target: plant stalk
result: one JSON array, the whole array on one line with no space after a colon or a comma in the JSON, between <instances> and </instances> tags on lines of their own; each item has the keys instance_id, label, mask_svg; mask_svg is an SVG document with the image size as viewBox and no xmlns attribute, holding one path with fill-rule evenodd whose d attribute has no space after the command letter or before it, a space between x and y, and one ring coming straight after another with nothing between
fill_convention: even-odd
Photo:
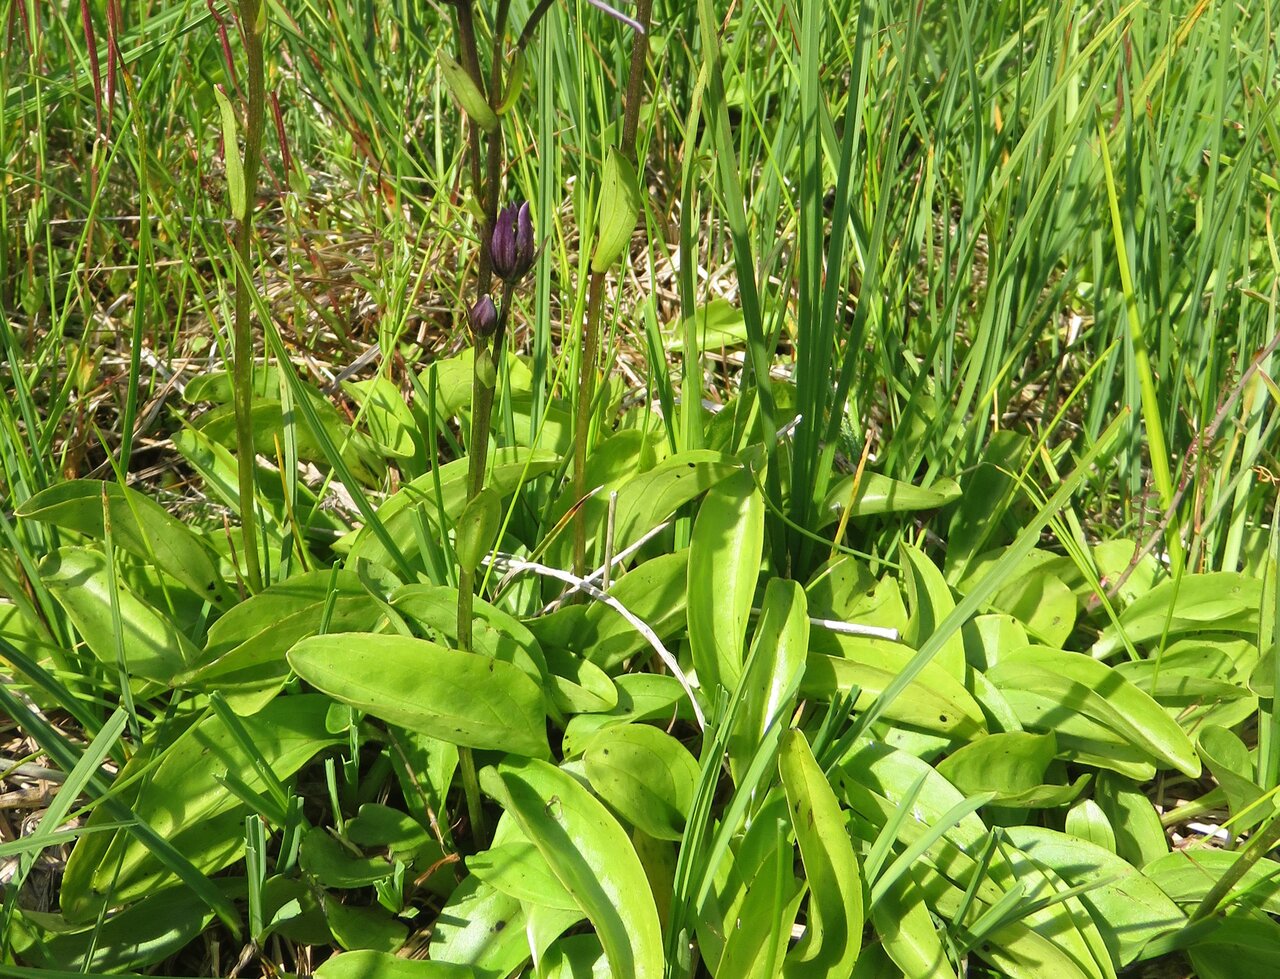
<instances>
[{"instance_id":1,"label":"plant stalk","mask_svg":"<svg viewBox=\"0 0 1280 979\"><path fill-rule=\"evenodd\" d=\"M592 273L588 289L588 301L584 333L574 437L574 490L579 506L574 516L574 574L580 578L586 573L586 535L585 512L581 504L587 492L585 469L598 357L600 320L605 279L603 273ZM652 0L639 0L635 16L642 29L633 34L633 43L624 103L624 114L620 146L621 154L635 165L639 110L644 96L644 75L649 51L648 34L652 10Z\"/></svg>"},{"instance_id":2,"label":"plant stalk","mask_svg":"<svg viewBox=\"0 0 1280 979\"><path fill-rule=\"evenodd\" d=\"M258 182L265 111L263 40L265 21L262 0L240 0L239 12L245 51L248 87L243 167L245 191L245 212L238 221L235 238L236 249L233 369L241 526L246 574L250 591L260 591L263 583L257 538L255 475L255 454L251 415L253 391L252 273L250 264L253 238L253 215ZM234 146L228 146L226 152L235 152Z\"/></svg>"},{"instance_id":3,"label":"plant stalk","mask_svg":"<svg viewBox=\"0 0 1280 979\"><path fill-rule=\"evenodd\" d=\"M586 571L586 528L582 503L587 493L585 468L596 377L599 339L599 325L605 281L605 273L593 273L590 280L580 368L580 378L575 425L574 454L574 496L579 505L574 518L574 555L573 568L575 576L582 578Z\"/></svg>"}]
</instances>

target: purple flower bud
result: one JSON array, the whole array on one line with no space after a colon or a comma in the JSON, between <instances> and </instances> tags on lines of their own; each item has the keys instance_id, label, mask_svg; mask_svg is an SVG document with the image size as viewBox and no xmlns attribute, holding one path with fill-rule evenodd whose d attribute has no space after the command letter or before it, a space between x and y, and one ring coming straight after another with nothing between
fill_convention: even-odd
<instances>
[{"instance_id":1,"label":"purple flower bud","mask_svg":"<svg viewBox=\"0 0 1280 979\"><path fill-rule=\"evenodd\" d=\"M490 246L490 252L494 269L497 275L509 283L513 283L524 277L533 265L535 254L535 242L528 201L518 206L512 206L502 209L497 216Z\"/></svg>"},{"instance_id":2,"label":"purple flower bud","mask_svg":"<svg viewBox=\"0 0 1280 979\"><path fill-rule=\"evenodd\" d=\"M469 309L469 320L471 329L476 336L485 337L490 335L496 330L498 319L496 307L491 297L486 293Z\"/></svg>"}]
</instances>

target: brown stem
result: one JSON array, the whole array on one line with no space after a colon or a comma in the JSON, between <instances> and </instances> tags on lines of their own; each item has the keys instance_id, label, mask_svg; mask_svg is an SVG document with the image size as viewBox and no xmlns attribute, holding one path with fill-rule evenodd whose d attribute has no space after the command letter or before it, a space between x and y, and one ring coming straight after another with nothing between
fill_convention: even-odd
<instances>
[{"instance_id":1,"label":"brown stem","mask_svg":"<svg viewBox=\"0 0 1280 979\"><path fill-rule=\"evenodd\" d=\"M637 6L636 19L643 27L643 32L634 35L624 110L624 120L620 147L622 154L635 163L639 111L644 95L644 76L649 50L649 30L652 8L652 0L640 0Z\"/></svg>"},{"instance_id":2,"label":"brown stem","mask_svg":"<svg viewBox=\"0 0 1280 979\"><path fill-rule=\"evenodd\" d=\"M239 11L245 50L248 84L243 168L245 212L236 226L235 245L236 249L233 370L234 402L237 425L238 483L246 574L249 588L256 593L262 586L256 527L255 453L251 419L253 383L252 282L251 261L254 207L256 199L265 111L265 97L261 0L241 0ZM235 153L235 146L227 146L226 152Z\"/></svg>"}]
</instances>

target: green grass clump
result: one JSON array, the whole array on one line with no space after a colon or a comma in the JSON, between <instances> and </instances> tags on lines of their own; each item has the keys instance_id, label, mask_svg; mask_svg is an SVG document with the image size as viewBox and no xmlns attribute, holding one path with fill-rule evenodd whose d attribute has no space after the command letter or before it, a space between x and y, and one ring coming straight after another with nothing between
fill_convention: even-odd
<instances>
[{"instance_id":1,"label":"green grass clump","mask_svg":"<svg viewBox=\"0 0 1280 979\"><path fill-rule=\"evenodd\" d=\"M1278 971L1277 510L1277 100L1273 4L1055 4L505 0L39 4L0 0L0 379L0 704L7 817L0 821L0 973L374 976L969 976L1268 975Z\"/></svg>"}]
</instances>

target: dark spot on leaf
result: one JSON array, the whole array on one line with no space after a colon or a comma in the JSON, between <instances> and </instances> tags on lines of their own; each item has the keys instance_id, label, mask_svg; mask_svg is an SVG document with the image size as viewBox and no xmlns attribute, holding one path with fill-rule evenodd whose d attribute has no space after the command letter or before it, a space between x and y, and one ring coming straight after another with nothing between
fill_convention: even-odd
<instances>
[{"instance_id":1,"label":"dark spot on leaf","mask_svg":"<svg viewBox=\"0 0 1280 979\"><path fill-rule=\"evenodd\" d=\"M492 927L492 931L496 933L500 932L506 928L507 922L503 920L498 920Z\"/></svg>"},{"instance_id":2,"label":"dark spot on leaf","mask_svg":"<svg viewBox=\"0 0 1280 979\"><path fill-rule=\"evenodd\" d=\"M216 582L211 582L206 586L206 591L212 592L216 590Z\"/></svg>"},{"instance_id":3,"label":"dark spot on leaf","mask_svg":"<svg viewBox=\"0 0 1280 979\"><path fill-rule=\"evenodd\" d=\"M949 719L945 714L939 714L939 723L948 723Z\"/></svg>"}]
</instances>

